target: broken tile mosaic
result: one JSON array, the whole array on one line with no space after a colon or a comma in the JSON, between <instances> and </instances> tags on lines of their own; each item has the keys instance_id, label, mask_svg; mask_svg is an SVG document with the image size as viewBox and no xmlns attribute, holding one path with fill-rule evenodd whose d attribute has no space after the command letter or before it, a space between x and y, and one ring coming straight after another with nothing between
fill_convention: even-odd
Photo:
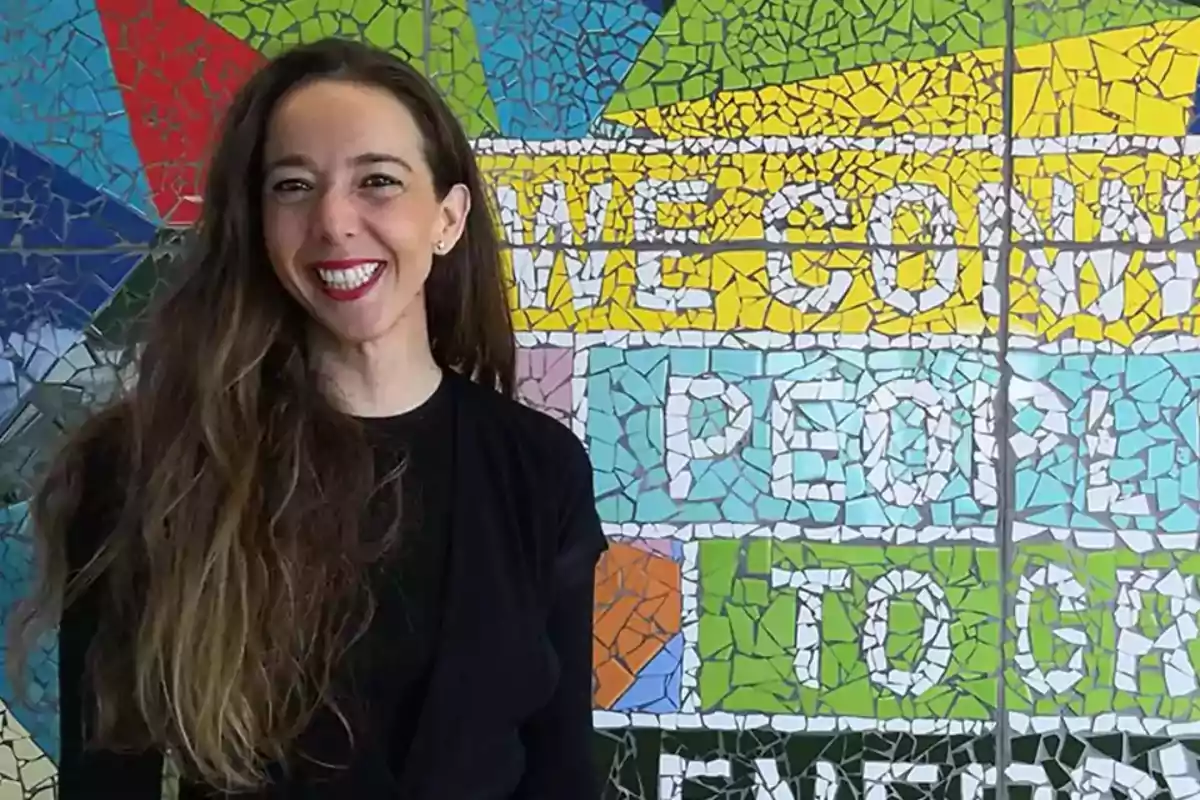
<instances>
[{"instance_id":1,"label":"broken tile mosaic","mask_svg":"<svg viewBox=\"0 0 1200 800\"><path fill-rule=\"evenodd\" d=\"M995 523L996 483L993 399L999 375L994 355L955 350L745 349L593 347L588 356L587 439L596 472L598 503L602 519L611 522L789 522L853 527L989 526Z\"/></svg>"},{"instance_id":2,"label":"broken tile mosaic","mask_svg":"<svg viewBox=\"0 0 1200 800\"><path fill-rule=\"evenodd\" d=\"M518 395L525 403L546 413L569 426L572 418L572 387L574 352L568 348L537 347L519 349L517 369L518 377Z\"/></svg>"},{"instance_id":3,"label":"broken tile mosaic","mask_svg":"<svg viewBox=\"0 0 1200 800\"><path fill-rule=\"evenodd\" d=\"M596 574L593 693L596 759L606 800L886 800L890 798L1192 798L1200 795L1200 561L1200 270L1200 91L1200 5L1182 0L897 0L889 3L822 0L562 0L553 4L486 0L35 0L6 7L0 27L0 593L5 609L29 580L31 551L25 501L58 440L130 380L143 316L174 276L203 202L204 161L228 98L255 68L288 45L338 33L395 51L431 76L467 129L496 198L518 338L518 396L574 430L590 448L599 510L612 543ZM53 646L35 658L30 708L0 678L0 800L51 800L58 751Z\"/></svg>"},{"instance_id":4,"label":"broken tile mosaic","mask_svg":"<svg viewBox=\"0 0 1200 800\"><path fill-rule=\"evenodd\" d=\"M617 711L664 713L680 710L683 640L681 631L682 573L682 546L679 542L646 540L623 541L614 537L609 551L603 558L597 574L594 631L596 646L595 668L596 686L594 696L596 708Z\"/></svg>"}]
</instances>

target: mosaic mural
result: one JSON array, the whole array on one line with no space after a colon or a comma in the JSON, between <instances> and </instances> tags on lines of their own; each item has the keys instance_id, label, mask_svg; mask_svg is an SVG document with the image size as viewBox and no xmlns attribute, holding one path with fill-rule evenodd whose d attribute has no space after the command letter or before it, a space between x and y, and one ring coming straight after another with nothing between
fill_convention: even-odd
<instances>
[{"instance_id":1,"label":"mosaic mural","mask_svg":"<svg viewBox=\"0 0 1200 800\"><path fill-rule=\"evenodd\" d=\"M601 514L613 544L595 578L595 750L607 798L777 800L1200 797L1200 246L1200 5L1174 0L107 0L9 0L0 17L0 601L22 592L31 559L24 503L50 444L127 378L140 315L166 279L201 201L203 161L219 111L252 69L290 44L338 33L401 52L433 77L467 127L498 196L519 329L521 396L572 428L590 447ZM52 651L35 663L39 706L0 708L0 800L50 799L57 753Z\"/></svg>"}]
</instances>

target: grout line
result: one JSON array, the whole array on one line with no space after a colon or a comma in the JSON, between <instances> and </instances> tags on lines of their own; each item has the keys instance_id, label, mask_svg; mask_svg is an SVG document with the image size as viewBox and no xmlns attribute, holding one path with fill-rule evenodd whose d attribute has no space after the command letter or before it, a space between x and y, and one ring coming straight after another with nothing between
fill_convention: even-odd
<instances>
[{"instance_id":1,"label":"grout line","mask_svg":"<svg viewBox=\"0 0 1200 800\"><path fill-rule=\"evenodd\" d=\"M1015 472L1011 468L1011 449L1009 445L1011 422L1009 395L1012 373L1009 363L1011 295L1011 261L1014 250L1012 238L1014 178L1013 117L1014 111L1016 10L1014 0L1005 0L1005 41L1001 90L1003 151L1001 168L1003 205L1000 226L1001 236L996 281L1000 302L997 336L999 343L998 361L1000 375L995 404L996 413L997 537L999 546L1000 618L995 740L997 771L995 793L996 798L1007 798L1008 768L1011 761L1009 716L1007 711L1006 656L1010 642L1008 623L1013 613L1010 591L1013 544L1013 522L1012 499L1014 495Z\"/></svg>"}]
</instances>

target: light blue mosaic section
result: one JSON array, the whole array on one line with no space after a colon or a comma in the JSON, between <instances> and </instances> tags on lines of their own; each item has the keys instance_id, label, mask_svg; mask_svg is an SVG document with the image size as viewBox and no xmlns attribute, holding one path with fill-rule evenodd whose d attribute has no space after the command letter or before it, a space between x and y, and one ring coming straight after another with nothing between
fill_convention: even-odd
<instances>
[{"instance_id":1,"label":"light blue mosaic section","mask_svg":"<svg viewBox=\"0 0 1200 800\"><path fill-rule=\"evenodd\" d=\"M662 650L639 672L633 684L614 704L612 710L622 712L667 713L678 711L680 705L682 670L683 636L679 634L671 638Z\"/></svg>"},{"instance_id":2,"label":"light blue mosaic section","mask_svg":"<svg viewBox=\"0 0 1200 800\"><path fill-rule=\"evenodd\" d=\"M0 132L70 171L88 185L112 195L155 222L158 218L130 129L121 92L112 65L100 19L93 0L32 0L0 3Z\"/></svg>"},{"instance_id":3,"label":"light blue mosaic section","mask_svg":"<svg viewBox=\"0 0 1200 800\"><path fill-rule=\"evenodd\" d=\"M55 761L59 754L59 731L57 709L57 646L52 636L43 651L32 653L29 666L28 704L18 703L4 665L6 652L5 639L0 630L0 696L42 750ZM33 565L33 543L30 535L28 509L26 503L0 508L0 530L2 534L3 550L0 562L0 620L6 621L7 613L14 603L26 595L30 587Z\"/></svg>"},{"instance_id":4,"label":"light blue mosaic section","mask_svg":"<svg viewBox=\"0 0 1200 800\"><path fill-rule=\"evenodd\" d=\"M1008 358L1014 372L1010 395L1013 411L1011 444L1015 458L1015 505L1018 521L1029 525L1103 531L1144 531L1153 535L1193 533L1200 529L1200 353L1181 353L1161 355L1052 355L1013 352Z\"/></svg>"},{"instance_id":5,"label":"light blue mosaic section","mask_svg":"<svg viewBox=\"0 0 1200 800\"><path fill-rule=\"evenodd\" d=\"M638 0L562 0L548 3L537 0L470 0L469 6L491 94L494 98L503 135L531 139L558 139L584 136L634 63L642 46L649 40L662 17Z\"/></svg>"},{"instance_id":6,"label":"light blue mosaic section","mask_svg":"<svg viewBox=\"0 0 1200 800\"><path fill-rule=\"evenodd\" d=\"M953 350L894 350L871 352L843 349L784 351L652 347L627 349L597 347L589 350L587 439L596 472L597 504L606 523L746 523L788 522L869 527L982 526L995 523L994 397L999 375L993 354Z\"/></svg>"}]
</instances>

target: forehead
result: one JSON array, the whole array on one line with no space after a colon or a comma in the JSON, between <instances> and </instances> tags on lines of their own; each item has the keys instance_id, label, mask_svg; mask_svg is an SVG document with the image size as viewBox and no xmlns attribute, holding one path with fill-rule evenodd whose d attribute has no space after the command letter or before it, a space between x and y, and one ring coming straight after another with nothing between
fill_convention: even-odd
<instances>
[{"instance_id":1,"label":"forehead","mask_svg":"<svg viewBox=\"0 0 1200 800\"><path fill-rule=\"evenodd\" d=\"M343 81L320 80L295 89L280 100L270 117L265 144L265 154L268 159L297 155L313 159L366 152L386 152L417 160L422 148L422 138L414 117L405 105L389 92L377 87Z\"/></svg>"}]
</instances>

